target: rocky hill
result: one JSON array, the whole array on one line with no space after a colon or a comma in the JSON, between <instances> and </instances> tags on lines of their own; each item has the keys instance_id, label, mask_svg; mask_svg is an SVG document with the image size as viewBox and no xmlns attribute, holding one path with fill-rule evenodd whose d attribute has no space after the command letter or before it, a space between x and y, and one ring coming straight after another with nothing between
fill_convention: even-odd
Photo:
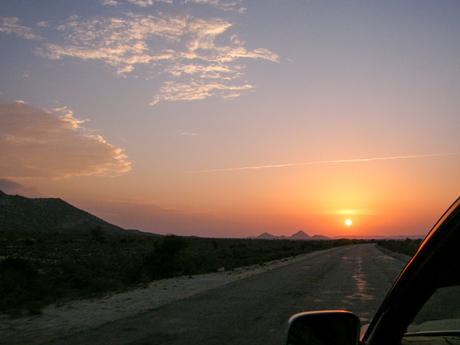
<instances>
[{"instance_id":1,"label":"rocky hill","mask_svg":"<svg viewBox=\"0 0 460 345\"><path fill-rule=\"evenodd\" d=\"M17 195L8 195L0 190L0 232L10 231L13 232L66 232L85 233L91 231L96 228L100 229L107 233L117 234L126 232L125 230L115 225L109 223L87 212L77 208L59 198L29 198Z\"/></svg>"}]
</instances>

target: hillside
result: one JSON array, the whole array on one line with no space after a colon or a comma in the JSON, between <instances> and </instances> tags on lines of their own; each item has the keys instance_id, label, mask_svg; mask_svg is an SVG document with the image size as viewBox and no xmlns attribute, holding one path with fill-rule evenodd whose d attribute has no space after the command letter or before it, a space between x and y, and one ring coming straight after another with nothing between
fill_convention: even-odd
<instances>
[{"instance_id":1,"label":"hillside","mask_svg":"<svg viewBox=\"0 0 460 345\"><path fill-rule=\"evenodd\" d=\"M121 233L125 231L121 228L111 224L87 212L77 208L59 198L29 198L17 195L9 195L0 191L0 231L5 232L63 232L86 233L96 228L100 228L106 233Z\"/></svg>"}]
</instances>

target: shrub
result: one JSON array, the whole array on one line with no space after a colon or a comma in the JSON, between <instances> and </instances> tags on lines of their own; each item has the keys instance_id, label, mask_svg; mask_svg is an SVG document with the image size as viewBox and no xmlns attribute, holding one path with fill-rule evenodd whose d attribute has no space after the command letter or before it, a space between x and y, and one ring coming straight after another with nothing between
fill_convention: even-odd
<instances>
[{"instance_id":1,"label":"shrub","mask_svg":"<svg viewBox=\"0 0 460 345\"><path fill-rule=\"evenodd\" d=\"M392 251L404 254L411 256L415 254L422 241L421 239L411 239L407 238L404 240L382 240L377 242L378 244L379 245Z\"/></svg>"},{"instance_id":2,"label":"shrub","mask_svg":"<svg viewBox=\"0 0 460 345\"><path fill-rule=\"evenodd\" d=\"M155 249L146 256L145 263L147 270L151 278L154 279L169 277L182 273L184 269L180 263L179 254L183 249L187 247L187 242L182 238L174 235L170 235L165 237Z\"/></svg>"},{"instance_id":3,"label":"shrub","mask_svg":"<svg viewBox=\"0 0 460 345\"><path fill-rule=\"evenodd\" d=\"M101 226L97 226L91 229L91 235L92 239L100 243L102 243L106 242L106 238L103 230Z\"/></svg>"},{"instance_id":4,"label":"shrub","mask_svg":"<svg viewBox=\"0 0 460 345\"><path fill-rule=\"evenodd\" d=\"M9 310L15 308L25 307L31 311L37 310L36 304L43 294L44 290L40 280L39 274L32 266L29 261L21 258L9 257L0 262L0 296L3 296L0 300L0 310Z\"/></svg>"}]
</instances>

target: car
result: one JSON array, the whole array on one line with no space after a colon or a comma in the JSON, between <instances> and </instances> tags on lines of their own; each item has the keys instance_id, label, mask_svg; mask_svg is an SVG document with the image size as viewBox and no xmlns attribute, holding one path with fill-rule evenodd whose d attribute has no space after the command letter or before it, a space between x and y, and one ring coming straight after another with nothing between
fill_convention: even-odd
<instances>
[{"instance_id":1,"label":"car","mask_svg":"<svg viewBox=\"0 0 460 345\"><path fill-rule=\"evenodd\" d=\"M329 310L305 312L294 315L288 321L287 345L387 345L400 344L404 345L433 344L442 344L451 345L460 344L460 198L458 198L439 220L423 241L415 254L405 267L390 290L370 323L362 328L359 317L351 312L343 310Z\"/></svg>"}]
</instances>

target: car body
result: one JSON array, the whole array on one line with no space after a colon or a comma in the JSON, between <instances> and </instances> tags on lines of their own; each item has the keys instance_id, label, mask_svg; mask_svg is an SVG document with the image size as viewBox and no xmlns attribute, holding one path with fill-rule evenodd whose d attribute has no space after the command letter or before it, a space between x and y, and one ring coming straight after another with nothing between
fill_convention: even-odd
<instances>
[{"instance_id":1,"label":"car body","mask_svg":"<svg viewBox=\"0 0 460 345\"><path fill-rule=\"evenodd\" d=\"M443 215L426 237L415 254L400 274L395 283L385 298L369 325L360 332L360 324L358 316L346 311L320 311L296 314L289 320L288 344L293 345L319 344L336 345L354 345L358 343L369 345L385 345L405 343L418 343L429 344L440 343L451 344L460 342L460 313L458 317L458 324L456 319L443 322L451 328L433 329L433 324L442 324L442 319L427 324L431 325L432 329L420 327L413 330L410 326L418 314L435 292L443 288L460 286L460 197ZM458 295L458 308L455 315L460 312L460 290L454 290L448 297L454 304ZM437 305L440 312L448 308L441 305Z\"/></svg>"}]
</instances>

